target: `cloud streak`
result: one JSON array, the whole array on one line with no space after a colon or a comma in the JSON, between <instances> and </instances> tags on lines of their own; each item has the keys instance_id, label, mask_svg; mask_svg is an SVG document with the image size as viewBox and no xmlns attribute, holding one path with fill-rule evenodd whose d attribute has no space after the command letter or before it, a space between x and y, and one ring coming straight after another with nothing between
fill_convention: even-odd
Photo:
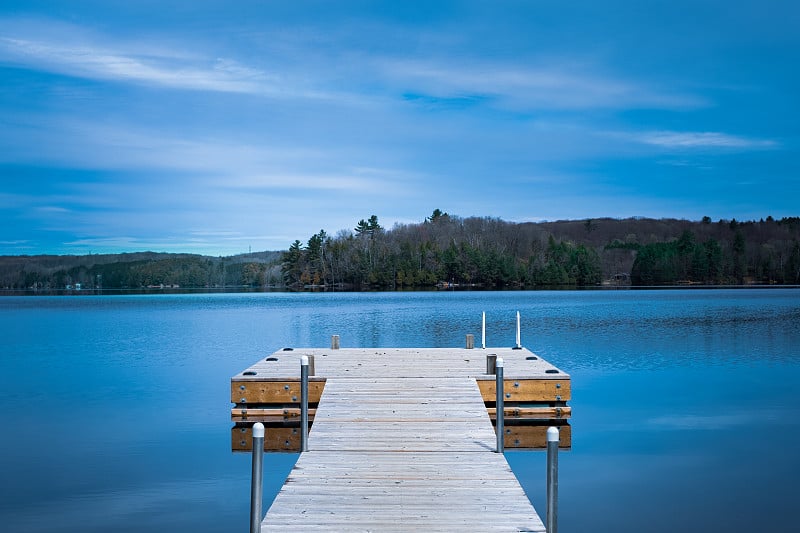
<instances>
[{"instance_id":1,"label":"cloud streak","mask_svg":"<svg viewBox=\"0 0 800 533\"><path fill-rule=\"evenodd\" d=\"M687 152L699 151L726 152L757 151L781 149L782 145L778 140L737 135L723 132L705 131L689 131L655 130L654 131L626 132L617 131L601 133L604 137L638 145L643 145L672 151Z\"/></svg>"},{"instance_id":2,"label":"cloud streak","mask_svg":"<svg viewBox=\"0 0 800 533\"><path fill-rule=\"evenodd\" d=\"M166 89L254 95L271 98L327 100L338 96L313 89L299 77L293 76L284 69L280 71L248 65L233 58L187 51L202 47L199 43L185 42L185 47L179 48L167 41L159 42L159 36L140 42L124 42L111 36L92 35L86 29L45 20L21 24L23 35L13 29L15 20L1 20L0 25L0 62L25 68L78 78L139 85Z\"/></svg>"},{"instance_id":3,"label":"cloud streak","mask_svg":"<svg viewBox=\"0 0 800 533\"><path fill-rule=\"evenodd\" d=\"M251 140L239 141L230 137L215 137L196 132L169 134L132 124L106 124L67 117L59 121L51 120L48 128L29 118L28 129L31 133L23 139L8 139L10 145L17 144L16 149L0 156L8 162L32 162L47 159L53 164L104 170L143 171L154 172L165 171L183 173L193 176L196 183L223 182L229 189L279 188L305 190L371 191L387 180L405 180L413 178L413 174L386 167L367 167L351 165L347 151L336 147L318 147Z\"/></svg>"},{"instance_id":4,"label":"cloud streak","mask_svg":"<svg viewBox=\"0 0 800 533\"><path fill-rule=\"evenodd\" d=\"M637 138L639 142L660 147L685 149L706 148L731 149L771 149L779 147L779 143L773 140L752 138L717 132L690 132L656 131L643 134Z\"/></svg>"},{"instance_id":5,"label":"cloud streak","mask_svg":"<svg viewBox=\"0 0 800 533\"><path fill-rule=\"evenodd\" d=\"M174 46L151 44L124 44L109 37L96 37L87 44L84 29L70 28L59 41L46 38L49 26L47 22L34 25L33 36L0 36L0 61L73 77L183 90L256 95L269 98L329 100L349 106L374 105L382 100L407 100L453 107L484 104L512 110L659 109L686 109L706 106L709 102L697 95L656 87L609 73L600 66L579 60L560 57L534 63L525 60L488 62L478 56L424 58L412 55L395 55L384 52L364 54L346 48L329 57L306 50L308 43L275 44L262 52L279 67L252 66L227 57L204 57L200 54L176 50Z\"/></svg>"},{"instance_id":6,"label":"cloud streak","mask_svg":"<svg viewBox=\"0 0 800 533\"><path fill-rule=\"evenodd\" d=\"M268 77L264 72L241 66L230 60L218 59L211 65L191 65L168 56L152 57L137 56L130 53L98 47L61 45L54 43L4 37L0 39L0 47L4 60L65 75L84 78L141 83L176 89L261 94L274 94L278 92L269 83Z\"/></svg>"},{"instance_id":7,"label":"cloud streak","mask_svg":"<svg viewBox=\"0 0 800 533\"><path fill-rule=\"evenodd\" d=\"M561 109L565 110L658 108L665 109L701 107L708 104L704 99L691 95L663 91L638 82L625 80L612 75L595 73L591 67L579 64L563 67L542 65L486 63L479 61L457 64L447 62L405 60L391 62L381 61L387 79L407 90L420 92L433 97L448 99L454 98L495 101L504 106L517 109Z\"/></svg>"},{"instance_id":8,"label":"cloud streak","mask_svg":"<svg viewBox=\"0 0 800 533\"><path fill-rule=\"evenodd\" d=\"M63 10L0 7L0 165L8 178L0 198L1 241L70 242L73 247L138 248L150 246L179 249L206 242L213 255L236 240L264 239L252 245L278 248L323 229L332 234L375 212L383 223L420 220L437 207L462 216L489 215L514 220L643 215L737 217L793 214L788 195L769 194L770 188L748 185L768 178L790 191L796 188L795 124L790 119L796 83L785 76L772 76L763 65L786 66L754 48L758 68L705 45L706 34L694 36L692 52L705 62L687 65L685 53L674 50L674 34L655 24L648 40L607 34L607 26L622 23L606 11L567 17L537 3L475 11L443 8L432 18L401 17L382 4L365 11L337 5L311 12L304 6L234 10L204 2L187 9L162 6L163 17L153 20L148 6L71 6L69 18L58 19ZM698 197L696 189L663 185L698 181L715 194ZM649 22L630 12L632 28Z\"/></svg>"}]
</instances>

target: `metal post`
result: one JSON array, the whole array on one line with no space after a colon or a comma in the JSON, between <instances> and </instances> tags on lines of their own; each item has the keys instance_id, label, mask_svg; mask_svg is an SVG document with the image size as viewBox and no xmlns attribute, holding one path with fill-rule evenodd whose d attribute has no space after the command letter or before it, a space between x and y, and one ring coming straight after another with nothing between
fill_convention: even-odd
<instances>
[{"instance_id":1,"label":"metal post","mask_svg":"<svg viewBox=\"0 0 800 533\"><path fill-rule=\"evenodd\" d=\"M516 316L516 344L514 348L515 349L520 349L522 348L521 343L521 332L520 319L520 315L519 311L517 311Z\"/></svg>"},{"instance_id":2,"label":"metal post","mask_svg":"<svg viewBox=\"0 0 800 533\"><path fill-rule=\"evenodd\" d=\"M503 358L499 357L496 360L496 421L497 453L504 453L504 392L503 371L504 363Z\"/></svg>"},{"instance_id":3,"label":"metal post","mask_svg":"<svg viewBox=\"0 0 800 533\"><path fill-rule=\"evenodd\" d=\"M497 354L488 354L486 357L486 374L490 375L494 375L496 372L496 366Z\"/></svg>"},{"instance_id":4,"label":"metal post","mask_svg":"<svg viewBox=\"0 0 800 533\"><path fill-rule=\"evenodd\" d=\"M474 335L472 334L466 334L466 349L474 349Z\"/></svg>"},{"instance_id":5,"label":"metal post","mask_svg":"<svg viewBox=\"0 0 800 533\"><path fill-rule=\"evenodd\" d=\"M301 428L301 452L305 452L308 451L308 372L309 364L308 357L304 355L301 358L301 418L300 422Z\"/></svg>"},{"instance_id":6,"label":"metal post","mask_svg":"<svg viewBox=\"0 0 800 533\"><path fill-rule=\"evenodd\" d=\"M486 349L486 316L485 312L482 312L482 344L481 342L482 349Z\"/></svg>"},{"instance_id":7,"label":"metal post","mask_svg":"<svg viewBox=\"0 0 800 533\"><path fill-rule=\"evenodd\" d=\"M252 462L251 485L251 498L250 533L259 533L261 528L262 513L263 477L263 460L265 429L262 423L258 422L253 425L252 432Z\"/></svg>"},{"instance_id":8,"label":"metal post","mask_svg":"<svg viewBox=\"0 0 800 533\"><path fill-rule=\"evenodd\" d=\"M547 496L546 529L547 533L557 533L557 510L558 488L558 459L559 431L557 427L549 427L547 431Z\"/></svg>"},{"instance_id":9,"label":"metal post","mask_svg":"<svg viewBox=\"0 0 800 533\"><path fill-rule=\"evenodd\" d=\"M331 348L332 350L336 350L340 349L340 336L338 335L332 335L331 338Z\"/></svg>"}]
</instances>

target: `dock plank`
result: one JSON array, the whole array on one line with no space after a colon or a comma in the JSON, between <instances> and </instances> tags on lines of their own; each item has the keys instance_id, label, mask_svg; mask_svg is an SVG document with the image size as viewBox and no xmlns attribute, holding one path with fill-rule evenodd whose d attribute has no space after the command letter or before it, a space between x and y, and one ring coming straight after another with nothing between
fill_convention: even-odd
<instances>
[{"instance_id":1,"label":"dock plank","mask_svg":"<svg viewBox=\"0 0 800 533\"><path fill-rule=\"evenodd\" d=\"M521 379L570 379L569 374L535 355L527 349L516 350L511 348L473 349L453 348L392 348L327 350L318 348L296 348L291 351L280 351L265 358L234 377L236 382L259 381L266 379L280 380L292 376L299 377L299 360L302 355L314 356L315 376L310 379L393 377L403 378L452 377L470 377L480 380L493 380L493 376L486 374L486 356L493 355L504 358L506 375Z\"/></svg>"},{"instance_id":2,"label":"dock plank","mask_svg":"<svg viewBox=\"0 0 800 533\"><path fill-rule=\"evenodd\" d=\"M309 452L302 453L265 517L260 531L545 531L544 526L502 454L495 453L496 437L476 379L485 377L485 354L474 350L426 349L391 349L332 351L303 349L256 364L248 371L291 377L296 370L299 355L315 355L316 376L326 379L309 436ZM545 371L552 368L552 364L520 358L520 368L534 376L549 378Z\"/></svg>"}]
</instances>

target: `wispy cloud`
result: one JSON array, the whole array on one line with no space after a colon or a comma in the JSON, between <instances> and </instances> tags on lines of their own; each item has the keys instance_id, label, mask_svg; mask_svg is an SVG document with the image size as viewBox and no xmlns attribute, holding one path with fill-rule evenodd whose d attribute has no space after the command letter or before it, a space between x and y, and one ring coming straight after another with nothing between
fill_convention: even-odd
<instances>
[{"instance_id":1,"label":"wispy cloud","mask_svg":"<svg viewBox=\"0 0 800 533\"><path fill-rule=\"evenodd\" d=\"M114 187L114 194L119 194L121 186L133 189L160 185L165 172L174 180L191 184L191 191L203 186L234 191L266 191L279 189L302 191L333 191L360 195L396 189L402 192L403 186L425 180L423 173L397 167L380 156L378 149L368 157L354 151L353 146L307 139L303 146L293 139L285 140L261 139L245 133L243 139L230 135L191 131L165 132L128 122L107 123L68 116L44 118L30 115L14 118L27 124L26 134L7 139L10 149L0 152L0 161L19 163L39 163L45 160L52 164L106 171L146 172L138 181L109 180L102 184L92 184L93 194L105 187Z\"/></svg>"},{"instance_id":2,"label":"wispy cloud","mask_svg":"<svg viewBox=\"0 0 800 533\"><path fill-rule=\"evenodd\" d=\"M256 69L244 67L229 59L217 59L210 64L204 64L201 60L192 65L185 59L167 55L155 56L141 56L129 51L116 50L99 46L82 46L4 37L0 39L0 51L3 60L65 75L92 79L113 80L155 85L168 88L240 93L275 93L279 91L267 74Z\"/></svg>"},{"instance_id":3,"label":"wispy cloud","mask_svg":"<svg viewBox=\"0 0 800 533\"><path fill-rule=\"evenodd\" d=\"M656 131L642 134L635 138L640 142L646 144L670 148L712 148L753 149L767 149L779 147L779 142L768 139L761 139L734 135L718 132L690 132Z\"/></svg>"},{"instance_id":4,"label":"wispy cloud","mask_svg":"<svg viewBox=\"0 0 800 533\"><path fill-rule=\"evenodd\" d=\"M69 76L184 90L250 94L280 98L331 100L351 106L361 106L399 99L428 107L439 106L454 108L485 104L517 110L635 109L639 108L680 109L706 106L706 100L694 94L654 86L606 71L603 66L574 58L552 57L534 63L523 59L488 62L478 56L455 59L443 52L440 57L422 57L413 54L365 53L341 47L331 51L310 50L307 44L283 35L281 43L260 44L263 57L270 58L257 66L249 65L230 57L208 57L199 52L190 54L191 42L183 42L183 49L173 44L159 45L157 37L148 42L124 42L109 36L88 34L83 28L59 27L58 39L49 37L48 29L52 22L39 22L20 35L8 31L9 24L0 27L0 61Z\"/></svg>"},{"instance_id":5,"label":"wispy cloud","mask_svg":"<svg viewBox=\"0 0 800 533\"><path fill-rule=\"evenodd\" d=\"M86 491L74 496L57 496L50 499L46 505L34 503L26 510L4 511L4 523L8 523L11 530L24 530L34 532L52 531L52 523L46 515L48 508L60 516L60 526L67 530L88 530L107 529L109 524L130 522L135 517L139 517L138 522L143 529L158 529L166 514L165 509L179 509L199 503L211 509L211 514L223 509L216 499L218 494L234 490L237 482L232 479L215 480L199 478L187 478L168 482L157 482L140 485L133 483L124 486L109 483L110 490ZM96 512L96 505L102 505L103 513ZM93 449L85 453L95 453Z\"/></svg>"},{"instance_id":6,"label":"wispy cloud","mask_svg":"<svg viewBox=\"0 0 800 533\"><path fill-rule=\"evenodd\" d=\"M380 61L385 76L408 91L422 95L449 100L456 99L475 101L490 100L509 107L531 109L644 108L686 108L706 105L706 101L694 95L660 90L635 81L626 80L614 75L600 73L592 66L575 63L566 66L486 63L480 61L456 63L427 60Z\"/></svg>"},{"instance_id":7,"label":"wispy cloud","mask_svg":"<svg viewBox=\"0 0 800 533\"><path fill-rule=\"evenodd\" d=\"M757 424L769 424L780 420L782 415L774 412L768 414L744 411L736 413L709 415L701 415L688 413L662 416L651 419L646 422L647 426L657 429L664 430L722 430L742 426L753 426ZM784 415L791 417L791 412Z\"/></svg>"},{"instance_id":8,"label":"wispy cloud","mask_svg":"<svg viewBox=\"0 0 800 533\"><path fill-rule=\"evenodd\" d=\"M173 235L165 232L162 236L133 237L129 236L113 237L90 237L77 239L62 243L66 246L79 248L85 250L140 250L165 251L178 249L189 252L204 253L215 245L225 249L242 250L242 243L263 242L266 237L258 235L247 235L241 234L234 237L228 236L224 237L218 236L211 238L194 238L188 237L184 234L178 235Z\"/></svg>"},{"instance_id":9,"label":"wispy cloud","mask_svg":"<svg viewBox=\"0 0 800 533\"><path fill-rule=\"evenodd\" d=\"M0 21L0 63L12 64L25 68L85 79L137 84L169 89L258 95L272 98L325 100L341 97L315 89L303 76L294 76L284 68L249 65L232 57L226 57L225 53L205 54L199 50L208 49L207 42L183 41L179 43L153 36L132 41L109 35L97 34L85 28L49 20L20 21L5 19Z\"/></svg>"},{"instance_id":10,"label":"wispy cloud","mask_svg":"<svg viewBox=\"0 0 800 533\"><path fill-rule=\"evenodd\" d=\"M145 16L148 8L135 5L122 11L112 6L70 9L70 14L32 7L0 10L0 70L6 90L0 91L0 164L17 175L0 195L1 239L37 243L43 235L92 247L183 248L205 242L240 242L261 238L267 247L284 247L298 236L353 227L355 221L375 212L385 222L421 219L437 207L465 216L485 214L518 220L640 215L665 216L707 214L688 187L665 191L662 182L695 179L700 168L708 190L721 183L718 216L750 217L749 205L759 202L792 211L786 195L757 196L770 188L732 185L779 177L795 189L794 125L783 120L793 89L779 69L782 60L758 55L765 63L756 70L706 46L700 55L720 68L685 65L685 54L672 50L669 31L644 43L613 38L596 47L601 19L581 17L540 18L552 27L542 33L530 24L545 7L524 7L512 21L495 10L458 14L444 9L436 20L406 20L377 8L368 12L337 8L297 17L282 9L224 10L198 5L187 11L166 7L157 24ZM658 164L658 179L640 180L643 164ZM743 104L764 113L731 115ZM748 168L731 155L753 154ZM121 241L89 241L126 235ZM570 34L569 40L552 39L555 34Z\"/></svg>"},{"instance_id":11,"label":"wispy cloud","mask_svg":"<svg viewBox=\"0 0 800 533\"><path fill-rule=\"evenodd\" d=\"M40 213L55 214L68 213L71 211L66 208L58 206L52 206L46 205L48 206L41 206L36 208Z\"/></svg>"},{"instance_id":12,"label":"wispy cloud","mask_svg":"<svg viewBox=\"0 0 800 533\"><path fill-rule=\"evenodd\" d=\"M719 152L734 151L768 150L781 148L781 144L778 140L736 135L722 132L704 131L686 131L656 130L635 132L625 131L597 132L600 136L638 145L643 145L685 153L696 151L715 151ZM678 165L682 162L673 162L672 164ZM686 164L690 162L681 161Z\"/></svg>"}]
</instances>

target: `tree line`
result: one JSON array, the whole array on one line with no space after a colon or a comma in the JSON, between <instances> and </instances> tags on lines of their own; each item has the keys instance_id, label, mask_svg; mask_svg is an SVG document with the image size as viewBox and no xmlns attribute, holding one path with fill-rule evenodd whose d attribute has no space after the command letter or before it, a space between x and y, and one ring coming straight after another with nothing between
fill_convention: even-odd
<instances>
[{"instance_id":1,"label":"tree line","mask_svg":"<svg viewBox=\"0 0 800 533\"><path fill-rule=\"evenodd\" d=\"M652 285L676 283L729 284L757 283L772 284L800 284L800 245L797 237L798 219L784 219L777 223L773 220L740 224L734 220L728 223L729 238L720 240L710 235L701 242L693 231L685 229L677 239L633 247L637 252L631 273L631 282L637 285ZM789 229L795 236L791 239L781 238L780 229ZM712 224L707 217L702 224Z\"/></svg>"},{"instance_id":2,"label":"tree line","mask_svg":"<svg viewBox=\"0 0 800 533\"><path fill-rule=\"evenodd\" d=\"M459 217L436 209L420 223L398 224L386 229L375 214L356 222L353 229L341 230L333 237L323 229L303 241L296 239L285 252L262 252L226 257L215 257L187 254L138 253L76 256L0 256L0 288L56 290L79 285L87 289L139 289L152 287L209 288L252 287L257 288L347 290L384 290L433 287L529 288L559 286L593 286L601 283L643 285L686 284L800 284L800 217L762 219L758 221L654 219L640 218L616 219L609 218L530 223L514 223L491 217Z\"/></svg>"},{"instance_id":3,"label":"tree line","mask_svg":"<svg viewBox=\"0 0 800 533\"><path fill-rule=\"evenodd\" d=\"M144 253L90 255L82 256L10 256L0 257L0 288L12 289L62 290L67 288L98 289L195 288L261 287L267 285L282 286L279 263L281 252L260 252L228 257L214 257L190 254Z\"/></svg>"},{"instance_id":4,"label":"tree line","mask_svg":"<svg viewBox=\"0 0 800 533\"><path fill-rule=\"evenodd\" d=\"M800 284L800 219L796 217L743 222L723 220L715 223L708 217L698 222L670 219L594 219L540 223L514 223L488 217L460 218L437 209L419 224L399 224L388 230L381 226L376 215L360 220L352 231L343 230L332 238L323 229L305 242L296 239L283 256L281 270L286 287L293 288L394 289L431 286L476 286L484 288L598 285L603 282L654 285L682 283L731 284L753 283Z\"/></svg>"}]
</instances>

